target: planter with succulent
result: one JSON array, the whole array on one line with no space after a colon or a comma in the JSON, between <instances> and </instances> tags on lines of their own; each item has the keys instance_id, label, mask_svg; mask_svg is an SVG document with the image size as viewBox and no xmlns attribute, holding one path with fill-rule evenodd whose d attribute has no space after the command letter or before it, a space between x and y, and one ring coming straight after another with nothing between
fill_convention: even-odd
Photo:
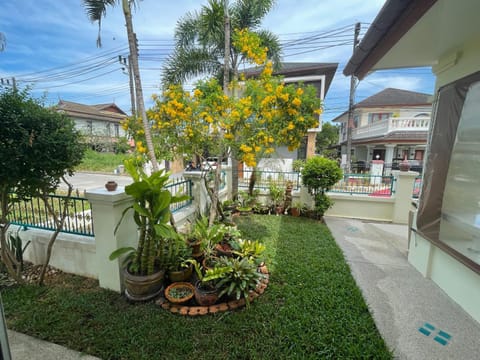
<instances>
[{"instance_id":1,"label":"planter with succulent","mask_svg":"<svg viewBox=\"0 0 480 360\"><path fill-rule=\"evenodd\" d=\"M124 271L125 293L130 300L139 301L147 300L156 296L161 292L166 266L166 247L167 239L171 239L177 236L175 229L169 225L171 214L169 205L189 198L185 196L172 196L170 192L164 188L169 180L169 174L162 171L156 172L149 176L145 174L141 168L137 168L132 162L126 162L125 166L128 172L133 179L133 183L125 187L125 192L133 198L133 205L125 209L115 231L125 216L133 209L133 218L138 228L138 240L137 247L125 247L115 250L110 256L110 261L123 256L123 263L126 267Z\"/></svg>"},{"instance_id":2,"label":"planter with succulent","mask_svg":"<svg viewBox=\"0 0 480 360\"><path fill-rule=\"evenodd\" d=\"M269 187L269 195L272 205L272 207L277 215L283 214L284 210L283 206L285 189L281 186L277 184L274 182L270 182Z\"/></svg>"},{"instance_id":3,"label":"planter with succulent","mask_svg":"<svg viewBox=\"0 0 480 360\"><path fill-rule=\"evenodd\" d=\"M168 286L165 290L164 294L166 299L170 302L176 304L183 304L194 298L195 288L191 283L185 282L174 282Z\"/></svg>"}]
</instances>

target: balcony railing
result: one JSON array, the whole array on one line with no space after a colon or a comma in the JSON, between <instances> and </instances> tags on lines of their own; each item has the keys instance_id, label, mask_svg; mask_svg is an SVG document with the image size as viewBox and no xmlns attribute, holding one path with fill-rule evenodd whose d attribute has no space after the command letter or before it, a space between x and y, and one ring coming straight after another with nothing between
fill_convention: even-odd
<instances>
[{"instance_id":1,"label":"balcony railing","mask_svg":"<svg viewBox=\"0 0 480 360\"><path fill-rule=\"evenodd\" d=\"M430 118L426 117L412 118L408 117L391 118L387 120L372 123L352 130L352 139L354 140L385 135L392 132L401 131L428 131L430 122ZM347 140L345 131L342 135L342 142Z\"/></svg>"}]
</instances>

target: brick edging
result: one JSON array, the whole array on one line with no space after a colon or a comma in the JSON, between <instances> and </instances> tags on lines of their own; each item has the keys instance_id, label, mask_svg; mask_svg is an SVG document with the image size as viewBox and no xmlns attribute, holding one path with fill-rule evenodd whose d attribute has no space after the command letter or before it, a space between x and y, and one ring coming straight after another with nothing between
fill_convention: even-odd
<instances>
[{"instance_id":1,"label":"brick edging","mask_svg":"<svg viewBox=\"0 0 480 360\"><path fill-rule=\"evenodd\" d=\"M161 298L156 301L156 304L162 307L163 309L175 314L194 316L212 314L243 308L246 304L245 297L238 300L233 300L208 306L191 306L174 304L170 302L162 296ZM259 271L264 274L264 278L260 281L255 290L251 290L249 293L249 301L252 302L258 297L263 294L269 283L269 274L266 265L264 265L259 267Z\"/></svg>"}]
</instances>

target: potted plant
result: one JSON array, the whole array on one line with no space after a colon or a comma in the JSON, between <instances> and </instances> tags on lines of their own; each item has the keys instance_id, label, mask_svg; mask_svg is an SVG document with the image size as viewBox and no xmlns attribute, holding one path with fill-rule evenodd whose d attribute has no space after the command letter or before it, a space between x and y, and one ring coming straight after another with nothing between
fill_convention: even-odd
<instances>
[{"instance_id":1,"label":"potted plant","mask_svg":"<svg viewBox=\"0 0 480 360\"><path fill-rule=\"evenodd\" d=\"M173 238L168 242L165 250L168 254L168 277L171 282L181 282L189 280L191 278L193 270L193 265L186 261L192 257L192 249L181 235L177 233L177 236Z\"/></svg>"},{"instance_id":2,"label":"potted plant","mask_svg":"<svg viewBox=\"0 0 480 360\"><path fill-rule=\"evenodd\" d=\"M263 254L266 249L265 245L261 243L257 240L238 240L238 249L233 251L233 253L241 258L245 258L249 261L259 266L263 261Z\"/></svg>"},{"instance_id":3,"label":"potted plant","mask_svg":"<svg viewBox=\"0 0 480 360\"><path fill-rule=\"evenodd\" d=\"M241 297L245 298L247 306L249 305L249 293L251 290L255 290L258 284L264 275L257 271L257 265L247 258L231 258L221 257L218 264L219 268L226 269L224 275L223 273L215 287L221 289L219 297L226 295L234 298L238 301Z\"/></svg>"},{"instance_id":4,"label":"potted plant","mask_svg":"<svg viewBox=\"0 0 480 360\"><path fill-rule=\"evenodd\" d=\"M177 236L175 229L169 225L171 215L170 204L185 200L188 196L172 196L170 192L164 188L169 180L169 174L162 171L154 172L149 176L144 173L142 169L137 167L131 162L126 162L125 168L133 179L133 183L125 187L125 192L133 198L133 205L125 209L115 231L128 212L133 208L133 218L138 228L138 240L137 247L122 247L113 252L110 256L110 261L124 256L125 271L124 269L125 294L131 300L141 301L150 299L156 296L161 292L166 268L165 260L167 240Z\"/></svg>"},{"instance_id":5,"label":"potted plant","mask_svg":"<svg viewBox=\"0 0 480 360\"><path fill-rule=\"evenodd\" d=\"M215 304L218 300L220 296L220 287L216 285L218 285L218 283L225 275L230 269L224 266L216 266L210 269L206 270L201 267L199 263L195 260L189 260L194 266L197 278L198 279L195 283L194 298L198 305L203 306L207 306Z\"/></svg>"},{"instance_id":6,"label":"potted plant","mask_svg":"<svg viewBox=\"0 0 480 360\"><path fill-rule=\"evenodd\" d=\"M226 256L228 257L233 255L233 250L239 248L238 242L241 236L241 232L234 226L225 226L225 232L223 238L215 247L216 252L220 256Z\"/></svg>"},{"instance_id":7,"label":"potted plant","mask_svg":"<svg viewBox=\"0 0 480 360\"><path fill-rule=\"evenodd\" d=\"M295 202L294 202L290 210L291 215L295 217L299 217L301 212L301 210L303 206L301 202L297 201Z\"/></svg>"},{"instance_id":8,"label":"potted plant","mask_svg":"<svg viewBox=\"0 0 480 360\"><path fill-rule=\"evenodd\" d=\"M165 290L164 294L166 299L170 302L176 304L183 304L194 298L195 288L191 283L185 282L174 282L168 286Z\"/></svg>"},{"instance_id":9,"label":"potted plant","mask_svg":"<svg viewBox=\"0 0 480 360\"><path fill-rule=\"evenodd\" d=\"M271 200L272 204L272 207L277 215L282 214L283 214L284 210L283 204L284 196L284 188L278 185L274 182L270 182L269 185L269 196Z\"/></svg>"},{"instance_id":10,"label":"potted plant","mask_svg":"<svg viewBox=\"0 0 480 360\"><path fill-rule=\"evenodd\" d=\"M209 221L208 217L204 216L196 221L193 229L192 236L200 242L200 249L203 256L203 268L209 268L214 266L215 259L217 254L215 249L217 244L221 242L227 230L225 225L221 224L214 224L209 227Z\"/></svg>"}]
</instances>

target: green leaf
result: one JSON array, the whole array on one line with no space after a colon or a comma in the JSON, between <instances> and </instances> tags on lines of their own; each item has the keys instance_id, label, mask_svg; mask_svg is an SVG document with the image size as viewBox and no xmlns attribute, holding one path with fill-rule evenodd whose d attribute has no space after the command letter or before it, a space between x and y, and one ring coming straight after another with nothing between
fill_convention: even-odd
<instances>
[{"instance_id":1,"label":"green leaf","mask_svg":"<svg viewBox=\"0 0 480 360\"><path fill-rule=\"evenodd\" d=\"M127 253L134 252L136 251L136 249L132 247L122 247L112 252L109 257L109 260L114 260Z\"/></svg>"}]
</instances>

